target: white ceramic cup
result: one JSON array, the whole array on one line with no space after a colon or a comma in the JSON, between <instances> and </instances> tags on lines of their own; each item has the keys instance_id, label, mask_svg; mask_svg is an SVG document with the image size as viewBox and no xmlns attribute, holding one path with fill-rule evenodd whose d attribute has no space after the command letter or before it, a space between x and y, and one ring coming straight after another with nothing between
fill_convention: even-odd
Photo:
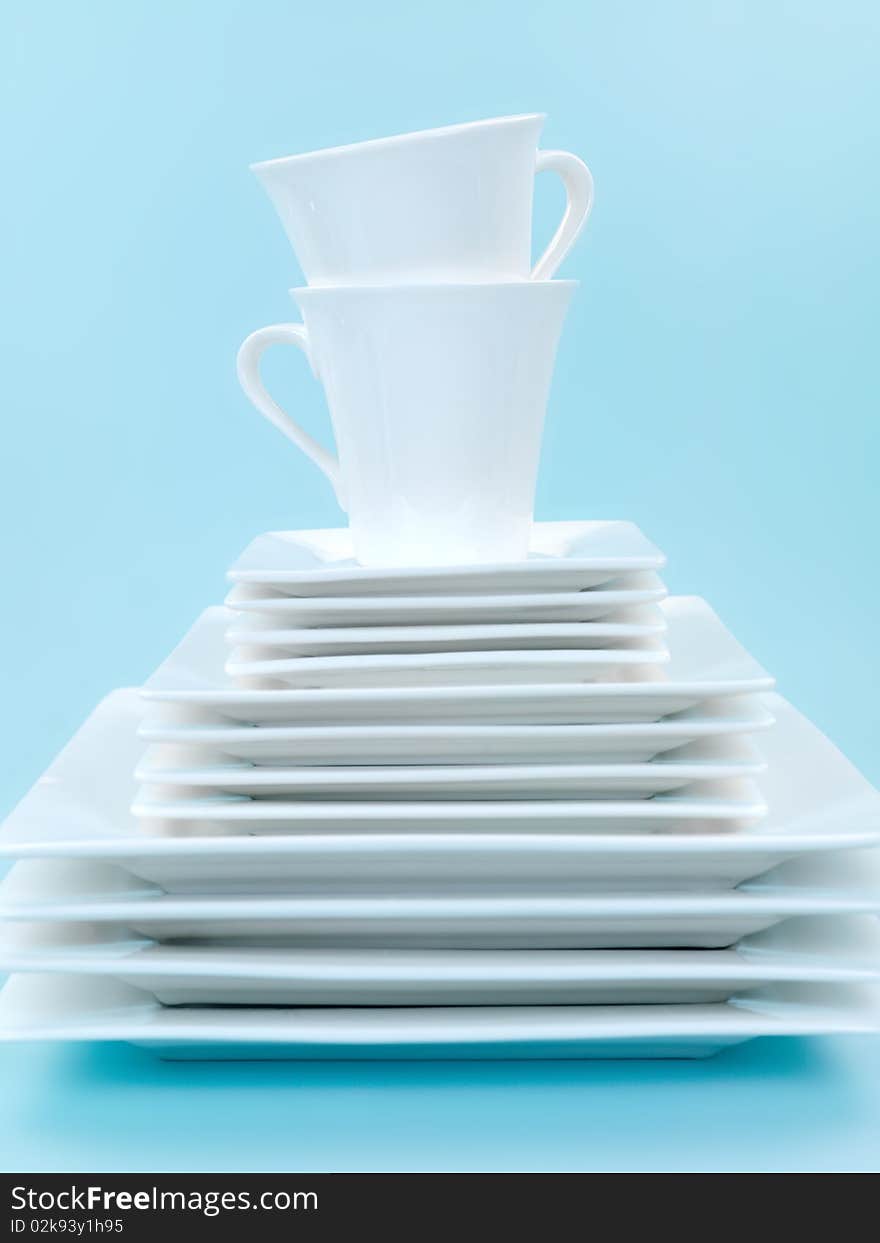
<instances>
[{"instance_id":1,"label":"white ceramic cup","mask_svg":"<svg viewBox=\"0 0 880 1243\"><path fill-rule=\"evenodd\" d=\"M238 373L242 388L258 409L328 475L350 520L356 557L367 565L449 564L519 560L527 553L542 430L559 335L576 281L526 281L519 283L293 289L305 323L268 326L247 337L238 355ZM292 343L304 351L325 389L339 455L337 460L284 412L262 386L258 361L269 344Z\"/></svg>"},{"instance_id":2,"label":"white ceramic cup","mask_svg":"<svg viewBox=\"0 0 880 1243\"><path fill-rule=\"evenodd\" d=\"M264 162L252 166L277 210L309 285L322 286L393 283L482 282L551 278L585 225L593 201L593 182L588 167L577 157L564 151L537 151L543 114L493 119L403 135ZM533 185L536 172L552 169L562 177L568 200L561 224L540 260L532 268L531 247Z\"/></svg>"}]
</instances>

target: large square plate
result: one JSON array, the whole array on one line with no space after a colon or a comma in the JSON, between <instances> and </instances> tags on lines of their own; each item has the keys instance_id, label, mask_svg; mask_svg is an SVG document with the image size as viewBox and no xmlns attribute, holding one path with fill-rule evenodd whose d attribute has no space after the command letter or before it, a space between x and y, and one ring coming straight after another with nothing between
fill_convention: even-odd
<instances>
[{"instance_id":1,"label":"large square plate","mask_svg":"<svg viewBox=\"0 0 880 1243\"><path fill-rule=\"evenodd\" d=\"M712 1005L335 1008L164 1007L150 1001L143 992L107 978L15 974L0 991L0 1039L4 1041L125 1041L142 1045L169 1059L446 1059L703 1057L758 1036L806 1036L878 1032L878 999L875 985L783 984L730 1002Z\"/></svg>"},{"instance_id":2,"label":"large square plate","mask_svg":"<svg viewBox=\"0 0 880 1243\"><path fill-rule=\"evenodd\" d=\"M796 856L880 844L880 795L820 731L777 694L762 699L778 723L761 738L768 765L760 792L748 781L707 783L653 799L603 802L275 803L229 797L176 800L138 796L132 772L142 750L136 733L142 711L137 690L122 690L104 700L0 828L0 859L92 859L114 864L170 892L212 891L288 892L299 883L343 884L393 877L401 883L488 881L553 884L563 878L589 888L707 888L733 885Z\"/></svg>"},{"instance_id":3,"label":"large square plate","mask_svg":"<svg viewBox=\"0 0 880 1243\"><path fill-rule=\"evenodd\" d=\"M219 756L211 749L159 744L150 748L134 770L136 779L145 784L194 793L245 795L253 800L283 797L292 800L478 800L644 798L679 789L693 782L756 776L766 768L763 758L748 738L733 734L702 739L643 763L616 762L519 764L474 764L330 766L294 767L278 765L260 766Z\"/></svg>"},{"instance_id":4,"label":"large square plate","mask_svg":"<svg viewBox=\"0 0 880 1243\"><path fill-rule=\"evenodd\" d=\"M145 742L211 749L215 755L262 764L335 765L410 764L468 764L478 755L489 763L568 763L606 761L645 762L664 752L701 739L762 731L772 726L773 717L757 695L707 701L698 708L653 723L588 725L434 724L294 726L243 726L211 719L194 710L190 719L167 720L157 713L149 713L137 732Z\"/></svg>"},{"instance_id":5,"label":"large square plate","mask_svg":"<svg viewBox=\"0 0 880 1243\"><path fill-rule=\"evenodd\" d=\"M7 924L0 927L0 972L37 972L109 977L147 992L163 1005L275 1005L296 1006L702 1004L728 1000L753 990L786 983L871 981L880 977L880 922L870 915L789 920L723 950L451 950L289 949L277 947L166 945L136 936L130 929L98 924Z\"/></svg>"},{"instance_id":6,"label":"large square plate","mask_svg":"<svg viewBox=\"0 0 880 1243\"><path fill-rule=\"evenodd\" d=\"M323 887L304 881L282 894L170 894L95 861L20 860L0 882L0 921L105 923L128 927L138 935L165 942L183 938L214 942L242 941L293 948L459 949L720 948L793 917L874 914L880 910L880 852L876 848L796 859L732 891L596 891L565 878L549 884L535 880L515 885L498 881L445 885L428 876L415 885L379 876L366 885L362 879Z\"/></svg>"}]
</instances>

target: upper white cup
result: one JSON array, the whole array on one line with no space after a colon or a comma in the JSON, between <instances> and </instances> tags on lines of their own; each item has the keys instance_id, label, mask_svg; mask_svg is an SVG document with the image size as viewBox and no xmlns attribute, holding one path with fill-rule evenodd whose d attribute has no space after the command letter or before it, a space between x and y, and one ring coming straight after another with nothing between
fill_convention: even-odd
<instances>
[{"instance_id":1,"label":"upper white cup","mask_svg":"<svg viewBox=\"0 0 880 1243\"><path fill-rule=\"evenodd\" d=\"M537 151L544 114L531 114L462 124L267 161L252 166L277 210L309 286L451 282L492 282L551 278L583 228L592 206L593 183L589 168L577 157L564 151ZM534 173L547 169L560 174L568 196L564 216L549 246L533 268L530 258Z\"/></svg>"},{"instance_id":2,"label":"upper white cup","mask_svg":"<svg viewBox=\"0 0 880 1243\"><path fill-rule=\"evenodd\" d=\"M575 284L569 281L485 283L293 289L305 323L274 325L252 334L241 347L237 364L240 383L253 404L328 475L349 515L356 557L367 565L415 565L509 561L526 557L545 408L559 335ZM325 389L339 455L337 460L279 407L260 382L259 363L263 351L276 342L294 344L305 352Z\"/></svg>"}]
</instances>

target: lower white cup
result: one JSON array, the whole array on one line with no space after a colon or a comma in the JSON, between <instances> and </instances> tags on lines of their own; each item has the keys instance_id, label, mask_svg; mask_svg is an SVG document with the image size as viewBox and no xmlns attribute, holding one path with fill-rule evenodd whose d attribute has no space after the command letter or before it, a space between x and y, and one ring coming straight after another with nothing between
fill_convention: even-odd
<instances>
[{"instance_id":1,"label":"lower white cup","mask_svg":"<svg viewBox=\"0 0 880 1243\"><path fill-rule=\"evenodd\" d=\"M327 474L350 521L356 558L367 565L451 564L518 560L526 556L547 397L561 328L577 281L527 281L490 284L309 288L291 290L305 322L268 326L247 337L238 354L238 374L243 389L254 405ZM275 343L294 343L305 352L325 389L339 455L337 459L313 439L269 396L258 374L263 350Z\"/></svg>"}]
</instances>

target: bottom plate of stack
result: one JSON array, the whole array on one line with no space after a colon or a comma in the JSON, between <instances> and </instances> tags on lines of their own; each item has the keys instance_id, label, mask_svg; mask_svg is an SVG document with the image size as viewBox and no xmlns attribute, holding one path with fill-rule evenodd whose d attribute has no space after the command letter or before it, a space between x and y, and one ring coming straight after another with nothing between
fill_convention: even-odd
<instances>
[{"instance_id":1,"label":"bottom plate of stack","mask_svg":"<svg viewBox=\"0 0 880 1243\"><path fill-rule=\"evenodd\" d=\"M761 989L716 1005L594 1005L257 1008L165 1006L124 984L107 978L42 975L13 975L0 994L0 1040L123 1041L144 1046L167 1058L227 1059L431 1059L704 1057L754 1037L877 1032L879 998L873 985L791 984Z\"/></svg>"}]
</instances>

